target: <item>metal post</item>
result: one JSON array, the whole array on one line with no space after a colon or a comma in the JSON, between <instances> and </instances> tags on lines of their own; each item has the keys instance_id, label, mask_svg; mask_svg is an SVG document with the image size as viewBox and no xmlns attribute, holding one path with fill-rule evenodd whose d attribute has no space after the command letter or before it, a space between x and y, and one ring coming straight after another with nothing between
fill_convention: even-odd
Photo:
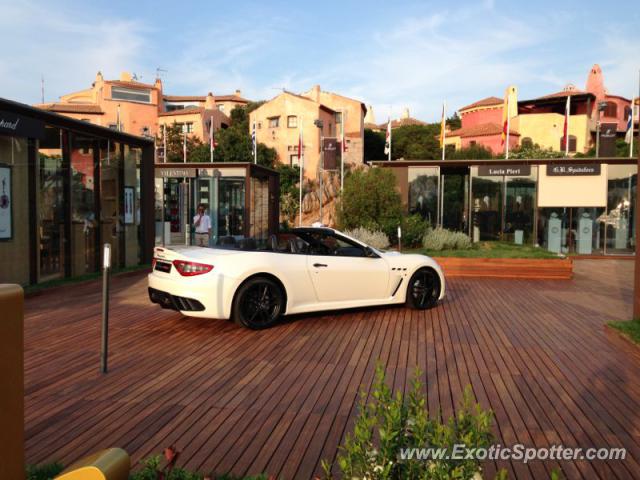
<instances>
[{"instance_id":1,"label":"metal post","mask_svg":"<svg viewBox=\"0 0 640 480\"><path fill-rule=\"evenodd\" d=\"M319 209L320 217L320 223L323 224L323 174L324 152L324 138L321 134L320 141L320 183L319 181L320 186L319 197L320 205Z\"/></svg>"},{"instance_id":2,"label":"metal post","mask_svg":"<svg viewBox=\"0 0 640 480\"><path fill-rule=\"evenodd\" d=\"M398 226L397 231L398 240L398 244L399 252L403 251L402 250L402 245L401 241L402 235L402 231L401 226Z\"/></svg>"},{"instance_id":3,"label":"metal post","mask_svg":"<svg viewBox=\"0 0 640 480\"><path fill-rule=\"evenodd\" d=\"M108 367L108 328L109 306L109 284L110 276L111 254L111 246L109 243L105 243L103 253L103 275L102 298L102 326L101 349L101 373L107 373Z\"/></svg>"}]
</instances>

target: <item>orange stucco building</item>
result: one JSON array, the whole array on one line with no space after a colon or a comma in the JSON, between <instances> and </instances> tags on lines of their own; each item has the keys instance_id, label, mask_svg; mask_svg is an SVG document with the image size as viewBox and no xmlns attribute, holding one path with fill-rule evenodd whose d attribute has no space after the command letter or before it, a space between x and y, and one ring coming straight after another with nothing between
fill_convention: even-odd
<instances>
[{"instance_id":1,"label":"orange stucco building","mask_svg":"<svg viewBox=\"0 0 640 480\"><path fill-rule=\"evenodd\" d=\"M213 119L214 130L227 127L230 123L229 114L234 107L247 105L249 101L243 98L239 89L230 95L215 96L211 93L205 96L185 96L165 95L162 82L158 77L153 84L139 82L129 73L122 73L118 80L106 80L99 71L90 88L61 96L59 102L36 105L37 107L91 123L136 135L154 137L161 134L162 125L180 124L189 135L204 141L209 141L208 122Z\"/></svg>"},{"instance_id":2,"label":"orange stucco building","mask_svg":"<svg viewBox=\"0 0 640 480\"><path fill-rule=\"evenodd\" d=\"M295 94L286 90L250 113L250 129L255 123L257 141L275 149L280 163L291 165L299 165L299 156L298 147L300 131L302 129L304 141L304 172L307 179L315 179L319 171L321 137L336 137L340 142L342 127L341 123L344 118L344 131L346 150L344 159L346 163L354 165L362 164L364 156L364 119L367 110L362 102L335 93L322 91L318 85L303 94ZM322 120L322 128L316 126L315 120Z\"/></svg>"},{"instance_id":3,"label":"orange stucco building","mask_svg":"<svg viewBox=\"0 0 640 480\"><path fill-rule=\"evenodd\" d=\"M624 136L627 128L627 121L631 107L631 101L627 98L609 93L605 86L601 68L596 64L590 69L584 91L570 84L561 91L528 100L517 101L517 89L513 88L515 93L511 103L513 109L510 113L510 149L522 144L538 144L543 148L558 151L564 151L564 120L567 98L571 96L571 107L568 128L570 153L585 152L595 145L598 120L603 127L613 131L619 136ZM496 97L488 97L459 109L462 124L461 128L450 132L446 141L447 145L454 145L456 149L468 147L472 145L482 145L496 154L503 153L504 147L501 138L503 127L503 117L504 99Z\"/></svg>"}]
</instances>

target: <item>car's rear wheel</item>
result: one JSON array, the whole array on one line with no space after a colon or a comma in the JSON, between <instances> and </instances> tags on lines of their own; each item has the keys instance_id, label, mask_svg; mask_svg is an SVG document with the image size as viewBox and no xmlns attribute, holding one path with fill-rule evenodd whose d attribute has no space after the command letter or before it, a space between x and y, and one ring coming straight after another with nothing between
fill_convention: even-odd
<instances>
[{"instance_id":1,"label":"car's rear wheel","mask_svg":"<svg viewBox=\"0 0 640 480\"><path fill-rule=\"evenodd\" d=\"M284 294L280 286L272 279L265 277L257 277L248 280L240 287L234 299L233 312L233 319L237 324L250 329L260 329L267 328L278 322L282 315L284 310Z\"/></svg>"},{"instance_id":2,"label":"car's rear wheel","mask_svg":"<svg viewBox=\"0 0 640 480\"><path fill-rule=\"evenodd\" d=\"M409 307L417 309L427 309L433 307L437 302L440 295L440 279L437 273L432 268L422 268L415 272L410 279L407 289L406 303Z\"/></svg>"}]
</instances>

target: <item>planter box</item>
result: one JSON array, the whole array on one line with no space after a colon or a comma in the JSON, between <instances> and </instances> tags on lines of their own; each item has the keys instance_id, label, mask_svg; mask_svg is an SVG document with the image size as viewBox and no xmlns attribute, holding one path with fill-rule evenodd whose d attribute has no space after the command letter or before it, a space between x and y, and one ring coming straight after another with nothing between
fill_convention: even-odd
<instances>
[{"instance_id":1,"label":"planter box","mask_svg":"<svg viewBox=\"0 0 640 480\"><path fill-rule=\"evenodd\" d=\"M524 259L502 258L467 258L445 257L434 257L448 277L474 277L497 278L528 279L552 279L567 280L572 278L572 258L558 259Z\"/></svg>"}]
</instances>

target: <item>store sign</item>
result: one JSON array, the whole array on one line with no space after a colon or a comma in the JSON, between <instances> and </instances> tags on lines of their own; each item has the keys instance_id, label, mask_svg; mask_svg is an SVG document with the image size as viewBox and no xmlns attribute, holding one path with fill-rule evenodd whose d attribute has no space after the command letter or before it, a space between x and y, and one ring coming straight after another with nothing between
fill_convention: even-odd
<instances>
[{"instance_id":1,"label":"store sign","mask_svg":"<svg viewBox=\"0 0 640 480\"><path fill-rule=\"evenodd\" d=\"M196 168L164 168L156 166L156 170L161 178L191 178L196 177Z\"/></svg>"},{"instance_id":2,"label":"store sign","mask_svg":"<svg viewBox=\"0 0 640 480\"><path fill-rule=\"evenodd\" d=\"M337 167L337 157L338 143L336 138L324 138L323 141L323 170L335 170Z\"/></svg>"},{"instance_id":3,"label":"store sign","mask_svg":"<svg viewBox=\"0 0 640 480\"><path fill-rule=\"evenodd\" d=\"M12 192L11 171L11 167L7 166L0 166L0 240L7 240L12 238Z\"/></svg>"},{"instance_id":4,"label":"store sign","mask_svg":"<svg viewBox=\"0 0 640 480\"><path fill-rule=\"evenodd\" d=\"M221 177L221 173L219 169L215 168L199 168L198 171L198 176L201 177L212 177L217 178Z\"/></svg>"},{"instance_id":5,"label":"store sign","mask_svg":"<svg viewBox=\"0 0 640 480\"><path fill-rule=\"evenodd\" d=\"M600 135L599 156L604 157L615 157L616 153L617 123L602 123L600 129Z\"/></svg>"},{"instance_id":6,"label":"store sign","mask_svg":"<svg viewBox=\"0 0 640 480\"><path fill-rule=\"evenodd\" d=\"M529 176L531 173L531 165L502 165L498 166L488 165L478 166L478 176Z\"/></svg>"},{"instance_id":7,"label":"store sign","mask_svg":"<svg viewBox=\"0 0 640 480\"><path fill-rule=\"evenodd\" d=\"M596 176L601 174L601 164L556 164L547 166L547 176Z\"/></svg>"},{"instance_id":8,"label":"store sign","mask_svg":"<svg viewBox=\"0 0 640 480\"><path fill-rule=\"evenodd\" d=\"M44 122L33 118L10 112L0 110L0 134L10 135L10 136L34 138L42 139L44 136Z\"/></svg>"}]
</instances>

